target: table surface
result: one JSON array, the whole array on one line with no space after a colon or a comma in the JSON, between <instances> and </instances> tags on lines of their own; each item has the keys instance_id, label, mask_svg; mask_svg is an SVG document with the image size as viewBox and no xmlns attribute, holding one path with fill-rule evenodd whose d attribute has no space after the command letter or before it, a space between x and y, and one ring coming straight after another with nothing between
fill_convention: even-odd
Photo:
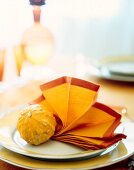
<instances>
[{"instance_id":1,"label":"table surface","mask_svg":"<svg viewBox=\"0 0 134 170\"><path fill-rule=\"evenodd\" d=\"M100 85L100 87L97 100L108 105L114 106L118 106L127 108L127 116L132 120L134 120L134 104L133 106L134 100L134 83L120 82L101 79L99 79L91 76L89 77L83 78L85 79ZM41 84L46 82L48 80L44 80L40 81L30 81L26 83L26 85L22 84L24 85L13 86L9 88L5 91L0 93L0 109L1 111L18 105L24 104L30 101L31 101L40 95L41 93L39 86ZM24 169L19 167L11 165L3 161L0 161L0 170L7 170L11 169L15 170L19 170ZM109 165L109 169L120 169L122 168L127 169L127 165L129 161L132 158L128 158L128 159L114 165L110 166ZM108 167L104 168L102 169L108 169L106 168Z\"/></svg>"}]
</instances>

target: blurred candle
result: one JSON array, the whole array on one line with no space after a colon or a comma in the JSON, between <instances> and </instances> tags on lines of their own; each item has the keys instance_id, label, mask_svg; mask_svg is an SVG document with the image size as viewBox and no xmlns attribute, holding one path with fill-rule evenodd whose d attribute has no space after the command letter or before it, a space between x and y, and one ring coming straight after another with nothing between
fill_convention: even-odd
<instances>
[{"instance_id":1,"label":"blurred candle","mask_svg":"<svg viewBox=\"0 0 134 170\"><path fill-rule=\"evenodd\" d=\"M14 53L16 68L18 77L19 76L20 76L23 63L25 58L24 49L23 45L21 44L17 45L14 47Z\"/></svg>"},{"instance_id":2,"label":"blurred candle","mask_svg":"<svg viewBox=\"0 0 134 170\"><path fill-rule=\"evenodd\" d=\"M4 80L3 79L4 73L4 67L5 61L4 63L5 59L5 49L0 49L0 81Z\"/></svg>"}]
</instances>

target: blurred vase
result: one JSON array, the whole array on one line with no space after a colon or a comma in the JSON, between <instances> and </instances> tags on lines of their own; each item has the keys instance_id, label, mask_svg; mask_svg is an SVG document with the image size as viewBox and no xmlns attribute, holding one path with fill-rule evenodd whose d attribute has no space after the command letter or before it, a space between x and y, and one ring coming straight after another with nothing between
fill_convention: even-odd
<instances>
[{"instance_id":1,"label":"blurred vase","mask_svg":"<svg viewBox=\"0 0 134 170\"><path fill-rule=\"evenodd\" d=\"M25 31L22 37L21 44L23 45L24 49L25 59L29 61L31 64L36 65L42 65L46 64L53 54L54 48L54 38L52 34L47 27L43 25L40 21L41 11L41 7L39 6L33 6L33 14L34 22L32 26Z\"/></svg>"}]
</instances>

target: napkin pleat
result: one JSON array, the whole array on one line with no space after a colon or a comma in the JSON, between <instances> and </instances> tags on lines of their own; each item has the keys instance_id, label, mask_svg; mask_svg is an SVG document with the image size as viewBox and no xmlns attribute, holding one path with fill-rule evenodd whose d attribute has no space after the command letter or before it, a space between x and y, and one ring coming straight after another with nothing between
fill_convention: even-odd
<instances>
[{"instance_id":1,"label":"napkin pleat","mask_svg":"<svg viewBox=\"0 0 134 170\"><path fill-rule=\"evenodd\" d=\"M88 143L84 141L85 142L78 140L77 141L75 137L75 139L71 139L70 137L70 139L66 138L57 138L56 140L58 141L67 143L72 144L76 146L80 147L87 150L91 149L95 150L96 149L101 149L98 147L99 146L91 142L88 142Z\"/></svg>"},{"instance_id":2,"label":"napkin pleat","mask_svg":"<svg viewBox=\"0 0 134 170\"><path fill-rule=\"evenodd\" d=\"M97 132L99 132L101 128L102 125L103 129L105 126L105 131L102 135L105 133L105 136L111 134L116 128L120 123L121 117L121 115L117 114L114 110L107 106L101 103L96 102L93 106L89 107L91 108L79 118L74 121L68 126L61 131L61 133L63 133L70 130L71 128L72 132L74 128L78 127L82 130L84 126L84 129L85 133L87 129L88 133L91 132L95 133L95 135L96 135L95 131L94 131L97 127ZM83 134L83 130L82 133L80 134ZM92 128L94 129L93 131L92 129Z\"/></svg>"},{"instance_id":3,"label":"napkin pleat","mask_svg":"<svg viewBox=\"0 0 134 170\"><path fill-rule=\"evenodd\" d=\"M68 106L69 98L70 84L71 78L67 77L62 77L64 78L60 78L50 82L51 83L47 83L40 86L41 89L44 96L46 100L53 108L60 118L63 124L63 126L65 126L67 118Z\"/></svg>"},{"instance_id":4,"label":"napkin pleat","mask_svg":"<svg viewBox=\"0 0 134 170\"><path fill-rule=\"evenodd\" d=\"M75 78L72 78L71 81L69 95L68 111L67 118L67 122L66 126L67 126L71 123L74 122L80 117L91 107L95 100L99 86L89 82L83 80L82 82L78 80L80 79Z\"/></svg>"},{"instance_id":5,"label":"napkin pleat","mask_svg":"<svg viewBox=\"0 0 134 170\"><path fill-rule=\"evenodd\" d=\"M52 112L53 112L56 116L57 114L50 105L47 101L43 95L40 95L39 97L32 101L27 104L33 105L31 104L39 104L43 106L48 109L48 110Z\"/></svg>"},{"instance_id":6,"label":"napkin pleat","mask_svg":"<svg viewBox=\"0 0 134 170\"><path fill-rule=\"evenodd\" d=\"M108 147L121 140L124 136L121 134L117 136L114 136L108 139L106 138L93 138L78 136L67 135L63 136L56 137L56 140L62 141L70 143L72 143L72 140L75 145L80 147L82 145L88 149L92 149L90 148L95 146L98 149L100 149Z\"/></svg>"},{"instance_id":7,"label":"napkin pleat","mask_svg":"<svg viewBox=\"0 0 134 170\"><path fill-rule=\"evenodd\" d=\"M104 137L104 136L106 133L113 123L113 119L112 121L109 121L98 125L90 126L86 126L79 128L73 129L65 133L68 133L66 134L77 135L91 137ZM112 136L111 132L110 131L110 134L106 135L109 136L109 135Z\"/></svg>"}]
</instances>

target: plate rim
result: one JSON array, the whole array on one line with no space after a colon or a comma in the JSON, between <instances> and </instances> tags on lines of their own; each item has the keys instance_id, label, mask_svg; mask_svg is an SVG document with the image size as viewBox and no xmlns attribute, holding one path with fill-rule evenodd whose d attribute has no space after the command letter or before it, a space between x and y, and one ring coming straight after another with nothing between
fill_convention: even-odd
<instances>
[{"instance_id":1,"label":"plate rim","mask_svg":"<svg viewBox=\"0 0 134 170\"><path fill-rule=\"evenodd\" d=\"M133 84L134 80L134 76L132 75L123 74L117 73L113 73L109 70L107 66L111 63L111 64L115 63L119 64L117 63L130 62L134 62L134 57L132 56L110 56L108 57L103 57L99 59L94 61L90 60L88 62L86 65L86 74L93 75L99 78L103 78L104 79L117 81L128 82L132 82Z\"/></svg>"},{"instance_id":2,"label":"plate rim","mask_svg":"<svg viewBox=\"0 0 134 170\"><path fill-rule=\"evenodd\" d=\"M77 168L73 167L70 169L74 170L72 169L77 170L88 170L93 169L106 167L117 163L122 161L128 158L129 157L131 157L134 153L134 151L130 151L132 152L128 154L118 158L114 158L116 159L108 162L103 163L105 164L101 164L93 166L92 165L87 167ZM42 170L46 167L39 167L39 168L32 166L26 165L26 163L17 163L17 161L14 161L8 158L4 158L4 157L3 155L2 157L0 153L0 161L1 160L15 166L24 168L31 169L36 168L38 170ZM68 168L47 168L47 170L60 170L60 169L64 170L68 170ZM126 141L124 142L123 140L123 145L125 142L125 146L129 145L129 141L127 145ZM18 156L18 153L15 153L9 150L9 153L10 152L14 154L17 154ZM7 149L0 145L0 147L4 148L4 150L8 150L9 149ZM24 155L20 155L23 157L24 157ZM1 152L5 152L7 151L3 151ZM7 156L9 156L8 153Z\"/></svg>"},{"instance_id":3,"label":"plate rim","mask_svg":"<svg viewBox=\"0 0 134 170\"><path fill-rule=\"evenodd\" d=\"M91 70L87 68L87 74L95 76L99 78L107 79L108 80L119 81L128 82L132 82L133 84L134 80L134 77L132 76L128 76L121 74L123 75L119 74L114 74L110 73L110 72L107 67L108 66L103 66L99 67L98 65L98 67L96 66L91 67L93 68L93 71L91 71Z\"/></svg>"}]
</instances>

